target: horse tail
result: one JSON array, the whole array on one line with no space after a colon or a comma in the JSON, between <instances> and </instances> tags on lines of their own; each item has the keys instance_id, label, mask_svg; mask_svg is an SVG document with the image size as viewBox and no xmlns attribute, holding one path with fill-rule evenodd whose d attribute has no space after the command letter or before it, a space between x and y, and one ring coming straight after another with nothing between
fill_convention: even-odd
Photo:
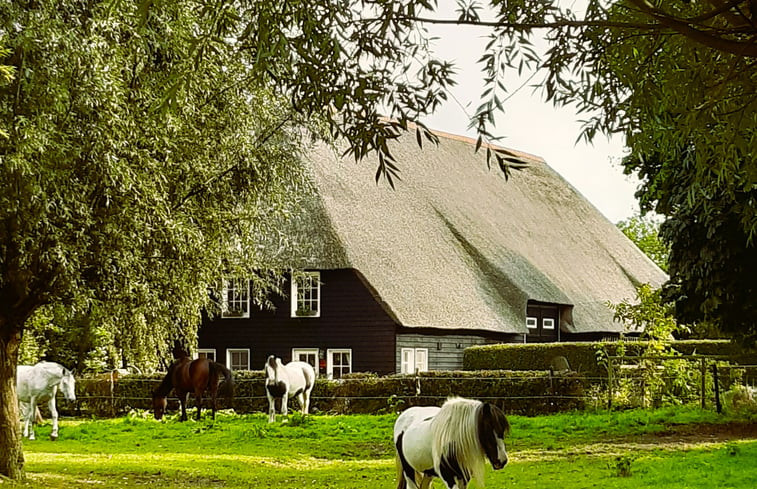
<instances>
[{"instance_id":1,"label":"horse tail","mask_svg":"<svg viewBox=\"0 0 757 489\"><path fill-rule=\"evenodd\" d=\"M219 387L219 393L227 398L230 405L232 401L234 393L234 381L232 372L222 364L215 362L210 362L209 364L211 372L214 377L218 378L219 374L223 374L224 378Z\"/></svg>"}]
</instances>

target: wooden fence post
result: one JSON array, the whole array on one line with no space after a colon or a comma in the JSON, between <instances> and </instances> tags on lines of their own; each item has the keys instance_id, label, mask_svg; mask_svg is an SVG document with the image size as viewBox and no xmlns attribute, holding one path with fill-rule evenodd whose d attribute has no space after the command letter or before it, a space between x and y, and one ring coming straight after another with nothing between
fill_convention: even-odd
<instances>
[{"instance_id":1,"label":"wooden fence post","mask_svg":"<svg viewBox=\"0 0 757 489\"><path fill-rule=\"evenodd\" d=\"M613 380L613 370L612 359L608 356L607 362L608 376L607 388L608 394L608 399L607 404L608 410L612 410L612 396L613 398L612 392L613 386L612 388Z\"/></svg>"},{"instance_id":2,"label":"wooden fence post","mask_svg":"<svg viewBox=\"0 0 757 489\"><path fill-rule=\"evenodd\" d=\"M722 407L720 399L719 386L718 372L717 365L717 360L713 364L713 378L714 384L715 400L717 413L720 414L722 413Z\"/></svg>"},{"instance_id":3,"label":"wooden fence post","mask_svg":"<svg viewBox=\"0 0 757 489\"><path fill-rule=\"evenodd\" d=\"M701 361L701 390L700 394L701 408L705 410L706 404L706 376L707 372L706 365L706 358L702 356Z\"/></svg>"}]
</instances>

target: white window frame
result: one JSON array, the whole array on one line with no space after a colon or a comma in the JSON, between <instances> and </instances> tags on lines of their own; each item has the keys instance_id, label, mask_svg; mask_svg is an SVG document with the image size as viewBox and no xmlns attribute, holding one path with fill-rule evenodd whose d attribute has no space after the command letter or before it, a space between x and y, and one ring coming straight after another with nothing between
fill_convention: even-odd
<instances>
[{"instance_id":1,"label":"white window frame","mask_svg":"<svg viewBox=\"0 0 757 489\"><path fill-rule=\"evenodd\" d=\"M351 373L352 371L353 358L352 355L352 349L327 349L327 379L333 379L334 368L333 359L333 354L342 354L347 353L349 356L348 371L341 374L340 377L346 373Z\"/></svg>"},{"instance_id":2,"label":"white window frame","mask_svg":"<svg viewBox=\"0 0 757 489\"><path fill-rule=\"evenodd\" d=\"M226 348L226 365L228 369L234 371L243 370L250 370L250 364L251 356L249 348ZM232 353L247 353L247 364L246 368L234 368L232 365Z\"/></svg>"},{"instance_id":3,"label":"white window frame","mask_svg":"<svg viewBox=\"0 0 757 489\"><path fill-rule=\"evenodd\" d=\"M222 307L221 318L250 318L250 284L248 279L224 279L222 290ZM234 298L233 303L241 305L241 314L231 313L231 309L229 306L229 294L239 290L239 298ZM244 284L244 287L235 287L240 282Z\"/></svg>"},{"instance_id":4,"label":"white window frame","mask_svg":"<svg viewBox=\"0 0 757 489\"><path fill-rule=\"evenodd\" d=\"M428 348L401 348L401 360L400 365L402 374L415 374L419 372L424 372L428 371Z\"/></svg>"},{"instance_id":5,"label":"white window frame","mask_svg":"<svg viewBox=\"0 0 757 489\"><path fill-rule=\"evenodd\" d=\"M195 358L200 358L200 354L205 354L206 357L215 362L217 357L216 349L212 348L199 348L197 351ZM212 355L212 357L209 356Z\"/></svg>"},{"instance_id":6,"label":"white window frame","mask_svg":"<svg viewBox=\"0 0 757 489\"><path fill-rule=\"evenodd\" d=\"M320 304L321 300L321 289L320 272L316 271L308 271L306 272L293 273L291 279L291 290L290 297L291 317L296 318L315 318L320 317L321 308ZM316 299L301 297L298 282L303 279L307 279L310 284L310 290L315 290ZM302 306L308 306L309 310L313 311L313 314L298 314Z\"/></svg>"},{"instance_id":7,"label":"white window frame","mask_svg":"<svg viewBox=\"0 0 757 489\"><path fill-rule=\"evenodd\" d=\"M528 329L538 329L538 319L535 317L530 316L526 318L526 325Z\"/></svg>"},{"instance_id":8,"label":"white window frame","mask_svg":"<svg viewBox=\"0 0 757 489\"><path fill-rule=\"evenodd\" d=\"M291 357L293 361L307 361L300 358L300 354L309 355L314 355L315 359L315 365L312 365L317 375L319 370L319 348L292 348L292 357Z\"/></svg>"},{"instance_id":9,"label":"white window frame","mask_svg":"<svg viewBox=\"0 0 757 489\"><path fill-rule=\"evenodd\" d=\"M542 328L545 330L554 330L555 328L555 322L554 318L543 318L542 323Z\"/></svg>"}]
</instances>

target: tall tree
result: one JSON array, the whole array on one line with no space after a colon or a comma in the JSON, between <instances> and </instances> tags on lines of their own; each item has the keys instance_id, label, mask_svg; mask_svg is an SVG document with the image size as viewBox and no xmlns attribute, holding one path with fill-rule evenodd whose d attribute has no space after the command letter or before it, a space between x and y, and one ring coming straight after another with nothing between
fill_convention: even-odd
<instances>
[{"instance_id":1,"label":"tall tree","mask_svg":"<svg viewBox=\"0 0 757 489\"><path fill-rule=\"evenodd\" d=\"M304 121L268 88L245 84L248 67L225 51L206 51L200 64L187 55L195 48L194 36L201 14L192 2L164 2L140 12L132 2L105 3L57 1L7 2L0 5L0 28L7 51L4 64L12 67L0 93L0 193L0 454L0 475L16 478L23 476L23 458L18 430L15 373L19 346L27 319L44 305L61 304L81 314L97 306L103 326L136 355L154 356L175 338L192 337L202 306L209 306L208 291L224 272L252 276L258 256L259 236L277 237L273 222L309 188L297 159Z\"/></svg>"},{"instance_id":2,"label":"tall tree","mask_svg":"<svg viewBox=\"0 0 757 489\"><path fill-rule=\"evenodd\" d=\"M625 220L619 221L616 225L630 240L656 264L664 271L668 272L668 263L669 249L662 241L659 234L660 230L660 223L650 218L638 215L636 215Z\"/></svg>"}]
</instances>

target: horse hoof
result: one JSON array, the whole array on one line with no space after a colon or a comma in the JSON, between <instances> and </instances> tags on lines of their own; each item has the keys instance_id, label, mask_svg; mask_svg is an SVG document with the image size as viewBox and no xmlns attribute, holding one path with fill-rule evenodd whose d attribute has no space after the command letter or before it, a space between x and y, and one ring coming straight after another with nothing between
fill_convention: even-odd
<instances>
[{"instance_id":1,"label":"horse hoof","mask_svg":"<svg viewBox=\"0 0 757 489\"><path fill-rule=\"evenodd\" d=\"M51 441L56 441L58 439L58 435L55 435L51 434L50 437Z\"/></svg>"}]
</instances>

